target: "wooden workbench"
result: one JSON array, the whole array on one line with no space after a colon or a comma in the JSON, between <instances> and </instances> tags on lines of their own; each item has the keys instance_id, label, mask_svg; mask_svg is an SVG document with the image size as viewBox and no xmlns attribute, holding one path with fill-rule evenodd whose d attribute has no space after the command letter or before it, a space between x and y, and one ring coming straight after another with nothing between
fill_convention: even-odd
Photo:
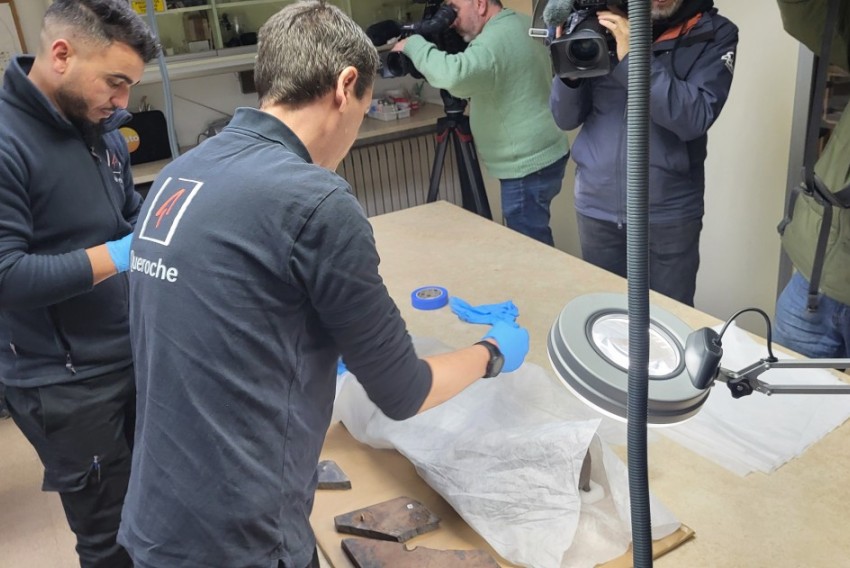
<instances>
[{"instance_id":1,"label":"wooden workbench","mask_svg":"<svg viewBox=\"0 0 850 568\"><path fill-rule=\"evenodd\" d=\"M696 538L655 561L658 567L837 567L850 565L850 540L846 536L850 484L846 480L850 465L850 426L844 425L771 475L753 474L743 479L661 436L649 445L650 490L697 534ZM455 347L467 346L480 338L482 327L463 323L446 308L429 312L413 310L408 299L412 289L435 283L475 305L513 300L520 310L520 323L530 329L531 345L528 360L549 369L545 338L558 313L569 300L583 294L604 291L626 293L626 281L446 203L435 203L371 218L382 262L381 272L413 335L435 338ZM377 504L383 491L396 496L409 490L440 509L441 499L412 474L408 463L392 450L371 450L348 440L333 427L324 452L342 455L354 465L353 485L365 486L368 494L353 498ZM349 510L352 497L332 492L319 492L312 521L322 550L335 568L352 566L340 551L340 536L333 531L332 516ZM716 319L653 293L652 301L695 327L718 324ZM476 534L449 510L438 511L449 516L450 544L474 548L481 544ZM728 396L724 390L714 396Z\"/></svg>"}]
</instances>

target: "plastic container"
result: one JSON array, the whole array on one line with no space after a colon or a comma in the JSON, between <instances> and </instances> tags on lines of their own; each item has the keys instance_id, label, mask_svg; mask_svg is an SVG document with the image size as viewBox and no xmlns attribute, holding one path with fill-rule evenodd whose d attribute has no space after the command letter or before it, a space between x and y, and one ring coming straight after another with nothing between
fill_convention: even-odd
<instances>
[{"instance_id":1,"label":"plastic container","mask_svg":"<svg viewBox=\"0 0 850 568\"><path fill-rule=\"evenodd\" d=\"M385 121L390 121L398 119L398 111L385 109L383 110L370 110L366 115L375 119ZM409 116L409 110L408 113Z\"/></svg>"}]
</instances>

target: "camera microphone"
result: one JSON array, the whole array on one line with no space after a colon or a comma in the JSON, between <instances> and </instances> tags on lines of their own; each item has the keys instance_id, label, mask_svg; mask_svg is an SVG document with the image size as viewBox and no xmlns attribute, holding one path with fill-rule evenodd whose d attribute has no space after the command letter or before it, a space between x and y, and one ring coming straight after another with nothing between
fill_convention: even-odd
<instances>
[{"instance_id":1,"label":"camera microphone","mask_svg":"<svg viewBox=\"0 0 850 568\"><path fill-rule=\"evenodd\" d=\"M372 42L374 46L380 46L384 45L392 39L399 37L403 32L401 24L393 20L384 20L371 25L366 29L366 34Z\"/></svg>"},{"instance_id":2,"label":"camera microphone","mask_svg":"<svg viewBox=\"0 0 850 568\"><path fill-rule=\"evenodd\" d=\"M543 19L547 27L556 27L565 23L573 11L574 0L549 0L543 12Z\"/></svg>"}]
</instances>

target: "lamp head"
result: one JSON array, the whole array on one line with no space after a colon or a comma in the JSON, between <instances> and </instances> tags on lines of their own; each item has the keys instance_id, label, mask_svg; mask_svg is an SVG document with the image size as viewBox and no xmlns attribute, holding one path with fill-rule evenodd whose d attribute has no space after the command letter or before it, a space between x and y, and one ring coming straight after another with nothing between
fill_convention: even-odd
<instances>
[{"instance_id":1,"label":"lamp head","mask_svg":"<svg viewBox=\"0 0 850 568\"><path fill-rule=\"evenodd\" d=\"M626 296L619 294L589 294L575 299L564 308L551 329L548 340L549 359L556 373L570 390L585 402L606 414L624 421L627 414L628 358L628 309ZM656 306L650 306L650 343L647 422L651 425L669 425L681 422L696 414L711 391L692 382L685 346L693 329L668 312ZM694 346L692 359L697 357L699 350ZM702 373L710 373L710 361Z\"/></svg>"},{"instance_id":2,"label":"lamp head","mask_svg":"<svg viewBox=\"0 0 850 568\"><path fill-rule=\"evenodd\" d=\"M711 328L702 328L691 333L687 339L685 349L685 364L693 386L698 389L706 389L711 387L719 372L720 362L723 352L719 334Z\"/></svg>"}]
</instances>

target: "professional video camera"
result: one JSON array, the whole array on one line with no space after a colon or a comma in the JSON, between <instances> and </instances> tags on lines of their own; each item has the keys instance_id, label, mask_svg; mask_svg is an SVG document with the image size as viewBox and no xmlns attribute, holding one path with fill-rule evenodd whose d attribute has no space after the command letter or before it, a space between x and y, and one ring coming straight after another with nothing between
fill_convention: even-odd
<instances>
[{"instance_id":1,"label":"professional video camera","mask_svg":"<svg viewBox=\"0 0 850 568\"><path fill-rule=\"evenodd\" d=\"M555 73L561 78L574 79L598 76L608 74L617 62L616 41L609 31L598 23L597 13L610 7L627 9L627 0L549 0L542 15L546 24L551 27L563 25L563 33L561 37L550 41L549 47Z\"/></svg>"},{"instance_id":2,"label":"professional video camera","mask_svg":"<svg viewBox=\"0 0 850 568\"><path fill-rule=\"evenodd\" d=\"M460 36L450 27L457 17L455 10L449 5L442 4L442 0L414 0L414 2L426 4L421 21L409 24L401 24L393 20L386 20L373 24L367 28L366 33L376 47L385 44L392 39L406 37L416 34L421 35L433 43L442 51L449 53L459 53L465 49L466 44ZM387 54L381 70L382 77L398 77L409 74L418 79L423 78L421 74L417 71L408 57L399 52L392 52Z\"/></svg>"}]
</instances>

